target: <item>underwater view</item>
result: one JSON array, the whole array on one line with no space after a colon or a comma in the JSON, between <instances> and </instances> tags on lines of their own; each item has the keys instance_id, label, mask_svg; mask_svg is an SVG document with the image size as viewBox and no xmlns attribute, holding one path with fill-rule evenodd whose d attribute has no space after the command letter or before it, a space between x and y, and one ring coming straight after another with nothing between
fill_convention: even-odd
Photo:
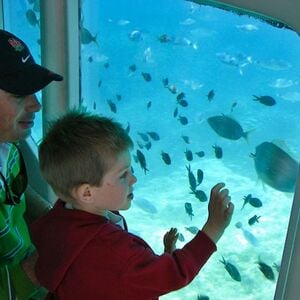
<instances>
[{"instance_id":1,"label":"underwater view","mask_svg":"<svg viewBox=\"0 0 300 300\"><path fill-rule=\"evenodd\" d=\"M132 153L132 168L138 179L134 189L134 198L130 210L121 213L125 216L130 231L146 240L158 255L163 253L163 236L172 227L176 227L180 233L176 248L182 248L206 222L208 211L207 207L210 190L217 182L224 182L229 190L235 210L231 223L217 245L218 249L193 281L186 287L160 298L164 300L224 300L271 300L274 296L286 235L298 172L300 124L298 120L300 112L300 48L299 37L293 30L276 28L264 21L183 0L82 0L80 25L81 41L81 98L80 105L90 111L113 118L124 126L135 144ZM36 60L40 60L39 27L39 12L38 1L6 1L6 29L15 32L28 43ZM33 135L38 142L41 137L41 127L36 126Z\"/></svg>"}]
</instances>

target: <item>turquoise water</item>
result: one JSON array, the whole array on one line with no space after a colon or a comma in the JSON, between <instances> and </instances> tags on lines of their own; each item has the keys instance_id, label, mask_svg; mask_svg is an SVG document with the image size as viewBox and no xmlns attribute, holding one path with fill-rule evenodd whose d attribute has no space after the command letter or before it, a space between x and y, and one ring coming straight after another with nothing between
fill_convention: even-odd
<instances>
[{"instance_id":1,"label":"turquoise water","mask_svg":"<svg viewBox=\"0 0 300 300\"><path fill-rule=\"evenodd\" d=\"M204 173L203 181L198 188L208 195L211 187L219 181L225 182L230 191L236 208L232 222L218 244L218 249L192 283L182 290L161 297L161 299L194 299L203 294L214 300L228 299L237 300L273 299L279 272L273 264L280 265L293 197L293 193L287 193L271 187L260 180L254 166L254 158L249 155L254 154L258 145L264 142L273 142L289 153L298 161L300 156L298 139L300 128L298 118L300 110L299 59L300 48L298 35L290 30L280 30L253 18L234 14L180 0L126 0L110 1L82 0L82 26L94 37L95 41L85 32L85 41L81 49L82 99L81 104L92 111L112 117L130 129L129 133L135 144L133 152L133 168L138 180L134 192L135 196L131 209L124 213L130 230L145 239L159 255L163 250L162 236L171 227L177 227L185 241L178 241L178 249L194 236L186 228L193 226L201 229L207 217L207 202L200 202L190 191L187 168L188 164L195 175L200 168ZM27 1L9 1L8 27L24 38L34 50L35 57L39 60L38 27L30 24L25 12L33 6ZM248 134L248 139L231 140L221 136L208 125L207 118L223 114L235 119ZM235 266L241 274L241 283L232 279L221 262L222 257ZM259 269L259 260L271 266L275 276L275 281L267 279ZM146 175L134 158L138 149L145 155L148 171ZM244 197L249 194L261 200L262 207L254 207L247 203L243 209ZM254 100L254 96L271 96L277 103L271 107ZM150 138L151 146L143 140L140 133L157 132L160 138L156 141ZM192 205L194 216L192 220L184 210L186 201ZM213 146L222 147L223 155L221 159L216 158ZM162 151L170 155L172 164L166 165L161 156ZM189 106L183 107L177 97L182 91ZM255 215L260 216L259 221L250 226L247 221ZM180 124L179 115L188 118L188 125ZM188 161L185 153L188 149L193 152L193 159ZM39 140L41 131L37 128L33 135ZM150 74L152 81L146 81L142 73ZM214 95L210 102L207 96L213 89ZM116 107L115 113L109 105L110 100ZM201 158L194 153L203 151L205 155ZM168 78L168 87L164 86L162 80ZM185 142L182 136L188 137L189 143ZM24 31L24 24L28 25L28 31ZM162 44L163 35L168 39ZM14 22L17 13L19 23ZM178 115L173 117L177 107ZM137 70L132 71L134 64Z\"/></svg>"}]
</instances>

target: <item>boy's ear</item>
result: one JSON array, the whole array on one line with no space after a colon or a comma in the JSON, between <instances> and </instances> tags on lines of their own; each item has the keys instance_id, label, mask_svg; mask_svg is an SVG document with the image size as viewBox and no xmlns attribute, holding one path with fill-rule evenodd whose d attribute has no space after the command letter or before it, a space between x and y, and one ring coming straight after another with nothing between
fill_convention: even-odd
<instances>
[{"instance_id":1,"label":"boy's ear","mask_svg":"<svg viewBox=\"0 0 300 300\"><path fill-rule=\"evenodd\" d=\"M92 195L91 186L88 184L83 184L78 187L73 189L72 194L72 196L80 202L88 203L92 202L93 198Z\"/></svg>"}]
</instances>

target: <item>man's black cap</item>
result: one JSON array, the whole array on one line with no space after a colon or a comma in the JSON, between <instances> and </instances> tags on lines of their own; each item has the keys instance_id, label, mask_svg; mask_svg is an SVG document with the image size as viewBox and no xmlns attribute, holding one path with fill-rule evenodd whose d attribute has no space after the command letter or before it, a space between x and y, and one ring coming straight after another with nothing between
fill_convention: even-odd
<instances>
[{"instance_id":1,"label":"man's black cap","mask_svg":"<svg viewBox=\"0 0 300 300\"><path fill-rule=\"evenodd\" d=\"M34 59L25 43L20 39L11 33L0 29L0 88L15 95L28 95L36 93L47 85L52 81L61 81L63 77L35 63Z\"/></svg>"}]
</instances>

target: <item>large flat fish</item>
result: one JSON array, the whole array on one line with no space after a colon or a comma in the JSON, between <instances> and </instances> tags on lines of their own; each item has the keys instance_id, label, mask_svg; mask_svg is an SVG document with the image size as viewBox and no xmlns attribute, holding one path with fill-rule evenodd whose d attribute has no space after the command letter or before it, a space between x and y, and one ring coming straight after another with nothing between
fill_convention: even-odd
<instances>
[{"instance_id":1,"label":"large flat fish","mask_svg":"<svg viewBox=\"0 0 300 300\"><path fill-rule=\"evenodd\" d=\"M298 162L294 159L287 153L275 144L271 142L263 142L256 147L256 153L251 155L254 158L255 168L259 178L265 183L273 188L283 192L294 192L298 170Z\"/></svg>"},{"instance_id":2,"label":"large flat fish","mask_svg":"<svg viewBox=\"0 0 300 300\"><path fill-rule=\"evenodd\" d=\"M210 117L207 119L208 123L215 132L220 136L227 139L233 140L237 140L241 138L242 137L246 139L247 139L248 132L244 132L242 126L235 120L234 119L224 115L220 115L222 116L216 116Z\"/></svg>"}]
</instances>

